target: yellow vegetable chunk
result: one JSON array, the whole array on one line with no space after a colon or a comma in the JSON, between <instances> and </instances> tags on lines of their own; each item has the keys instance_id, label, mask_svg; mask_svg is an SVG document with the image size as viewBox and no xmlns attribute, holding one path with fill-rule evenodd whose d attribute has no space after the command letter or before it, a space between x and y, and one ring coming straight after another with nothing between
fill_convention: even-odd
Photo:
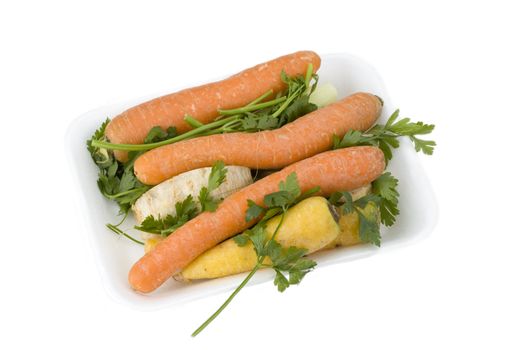
<instances>
[{"instance_id":1,"label":"yellow vegetable chunk","mask_svg":"<svg viewBox=\"0 0 525 350\"><path fill-rule=\"evenodd\" d=\"M340 228L340 233L334 240L323 249L331 249L340 246L350 246L355 245L361 243L359 232L360 222L358 214L355 212L343 215L341 207L337 207L337 211L340 216L339 224ZM373 212L378 210L377 206L372 203L368 203L364 209L364 215L368 217L369 216L377 216L378 218L378 213Z\"/></svg>"},{"instance_id":2,"label":"yellow vegetable chunk","mask_svg":"<svg viewBox=\"0 0 525 350\"><path fill-rule=\"evenodd\" d=\"M311 197L306 199L289 209L276 236L276 240L284 247L293 246L306 249L310 253L321 249L336 239L340 232L339 226L332 212L330 205L324 197ZM243 247L239 246L230 238L199 256L184 269L178 277L186 280L215 278L249 271L255 266L257 257L251 242ZM266 235L269 239L277 227L281 219L280 215L269 220L266 229Z\"/></svg>"}]
</instances>

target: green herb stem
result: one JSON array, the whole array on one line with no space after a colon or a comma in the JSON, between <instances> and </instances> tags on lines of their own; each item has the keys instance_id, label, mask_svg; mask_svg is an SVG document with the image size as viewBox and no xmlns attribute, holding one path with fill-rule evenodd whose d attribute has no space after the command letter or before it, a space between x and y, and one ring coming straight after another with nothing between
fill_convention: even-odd
<instances>
[{"instance_id":1,"label":"green herb stem","mask_svg":"<svg viewBox=\"0 0 525 350\"><path fill-rule=\"evenodd\" d=\"M313 72L313 64L311 63L309 63L307 69L305 77L305 85L306 87L305 94L309 94L311 89L310 86L310 82L312 78Z\"/></svg>"},{"instance_id":2,"label":"green herb stem","mask_svg":"<svg viewBox=\"0 0 525 350\"><path fill-rule=\"evenodd\" d=\"M116 225L108 224L106 224L106 227L115 233L119 235L125 236L127 238L138 244L144 245L144 242L138 240L131 236L127 234L123 231L119 229Z\"/></svg>"},{"instance_id":3,"label":"green herb stem","mask_svg":"<svg viewBox=\"0 0 525 350\"><path fill-rule=\"evenodd\" d=\"M234 298L244 287L258 270L261 266L262 261L264 257L259 257L256 265L252 270L239 285L234 291L220 307L200 326L192 333L192 337L194 337L207 327L219 314L225 309Z\"/></svg>"},{"instance_id":4,"label":"green herb stem","mask_svg":"<svg viewBox=\"0 0 525 350\"><path fill-rule=\"evenodd\" d=\"M258 270L263 266L263 262L266 256L267 255L260 255L255 266L252 270L226 300L207 320L192 333L192 337L195 337L197 335L209 325L229 304L234 298L244 287ZM284 211L281 217L278 225L272 235L272 238L266 242L265 247L267 247L270 241L274 239L284 220L285 212L286 208L283 208Z\"/></svg>"},{"instance_id":5,"label":"green herb stem","mask_svg":"<svg viewBox=\"0 0 525 350\"><path fill-rule=\"evenodd\" d=\"M249 106L254 105L262 101L268 97L273 94L273 89L270 89L262 95L257 98L251 102L246 106Z\"/></svg>"},{"instance_id":6,"label":"green herb stem","mask_svg":"<svg viewBox=\"0 0 525 350\"><path fill-rule=\"evenodd\" d=\"M283 96L272 100L256 104L246 106L241 108L226 110L219 110L220 115L235 115L253 111L273 106L287 100L287 96Z\"/></svg>"},{"instance_id":7,"label":"green herb stem","mask_svg":"<svg viewBox=\"0 0 525 350\"><path fill-rule=\"evenodd\" d=\"M188 124L193 128L198 128L204 125L204 124L194 118L189 115L185 115L184 120L187 124Z\"/></svg>"},{"instance_id":8,"label":"green herb stem","mask_svg":"<svg viewBox=\"0 0 525 350\"><path fill-rule=\"evenodd\" d=\"M144 193L144 188L140 187L141 188L137 188L122 192L117 193L112 195L106 194L108 193L103 193L106 198L111 199L115 199L129 194L138 192L143 191ZM148 187L149 189L149 186Z\"/></svg>"},{"instance_id":9,"label":"green herb stem","mask_svg":"<svg viewBox=\"0 0 525 350\"><path fill-rule=\"evenodd\" d=\"M215 128L220 127L229 122L239 117L237 116L232 116L232 117L221 119L194 129L170 139L154 143L146 144L116 144L104 141L94 140L91 142L91 146L101 148L124 151L144 151L152 149L177 142L199 136L204 132L207 132Z\"/></svg>"},{"instance_id":10,"label":"green herb stem","mask_svg":"<svg viewBox=\"0 0 525 350\"><path fill-rule=\"evenodd\" d=\"M284 103L279 107L279 109L272 114L272 117L276 118L277 117L282 113L295 98L299 95L300 91L301 90L296 90L292 95L285 99Z\"/></svg>"}]
</instances>

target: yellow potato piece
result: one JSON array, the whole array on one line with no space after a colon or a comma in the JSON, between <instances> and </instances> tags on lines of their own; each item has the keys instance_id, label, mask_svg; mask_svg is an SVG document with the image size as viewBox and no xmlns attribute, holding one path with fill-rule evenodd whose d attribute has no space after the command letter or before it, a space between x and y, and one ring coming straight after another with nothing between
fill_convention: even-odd
<instances>
[{"instance_id":1,"label":"yellow potato piece","mask_svg":"<svg viewBox=\"0 0 525 350\"><path fill-rule=\"evenodd\" d=\"M277 234L276 239L282 246L287 247L294 246L307 249L309 253L319 250L335 240L340 232L339 226L332 213L328 201L322 197L311 197L302 201L290 209L286 214L282 225ZM178 278L186 280L215 278L249 271L256 265L257 256L250 241L244 248L239 246L230 238L199 256L183 270ZM276 216L268 221L266 229L266 235L270 239L282 216Z\"/></svg>"}]
</instances>

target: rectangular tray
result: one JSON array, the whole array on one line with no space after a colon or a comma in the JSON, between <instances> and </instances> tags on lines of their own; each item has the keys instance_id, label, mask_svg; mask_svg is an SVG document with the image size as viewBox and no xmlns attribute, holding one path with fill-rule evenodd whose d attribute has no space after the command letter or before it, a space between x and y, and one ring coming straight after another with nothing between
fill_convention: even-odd
<instances>
[{"instance_id":1,"label":"rectangular tray","mask_svg":"<svg viewBox=\"0 0 525 350\"><path fill-rule=\"evenodd\" d=\"M85 142L107 117L113 117L126 109L139 103L170 92L180 90L183 86L166 92L96 109L82 115L73 121L67 130L65 143L67 155L74 178L76 194L87 232L105 289L115 301L140 309L153 310L233 289L240 283L245 274L205 281L186 283L170 280L155 292L148 295L143 295L135 292L129 287L127 279L129 269L143 254L143 247L113 233L105 227L105 223L118 223L117 206L103 197L99 192L96 183L98 171L86 150ZM387 169L400 180L399 186L400 198L399 208L401 212L395 225L390 228L382 227L383 240L381 248L365 245L335 249L312 255L320 267L361 258L413 242L429 234L437 221L437 204L432 189L415 152L409 141L403 139ZM374 68L362 60L350 54L335 54L323 55L321 67L318 73L320 77L319 83L329 82L337 87L339 98L360 91L369 92L380 96L384 101L383 113L379 122L384 122L397 106L393 106L381 77ZM273 272L263 270L256 274L250 283L251 285L273 279ZM129 217L121 228L133 230L133 218ZM185 86L194 86L191 81Z\"/></svg>"}]
</instances>

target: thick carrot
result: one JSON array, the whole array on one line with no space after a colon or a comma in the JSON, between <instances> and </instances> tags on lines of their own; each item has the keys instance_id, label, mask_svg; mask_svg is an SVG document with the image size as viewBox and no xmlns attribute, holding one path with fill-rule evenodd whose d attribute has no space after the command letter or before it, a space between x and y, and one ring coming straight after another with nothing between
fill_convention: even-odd
<instances>
[{"instance_id":1,"label":"thick carrot","mask_svg":"<svg viewBox=\"0 0 525 350\"><path fill-rule=\"evenodd\" d=\"M362 146L326 152L298 162L266 177L226 198L219 206L215 212L204 212L181 227L134 264L129 273L128 279L131 286L136 290L142 292L152 292L171 276L179 272L194 259L205 251L226 239L246 229L256 222L245 222L245 215L247 208L247 200L250 199L261 206L265 195L278 190L278 183L295 171L301 190L305 191L316 186L320 186L320 195L328 195L338 190L351 190L365 185L377 178L384 170L385 163L382 151L377 148L369 146Z\"/></svg>"},{"instance_id":2,"label":"thick carrot","mask_svg":"<svg viewBox=\"0 0 525 350\"><path fill-rule=\"evenodd\" d=\"M186 131L192 128L183 120L186 114L190 115L195 119L204 124L211 122L218 116L218 109L229 109L239 107L247 104L271 89L276 93L282 90L287 86L281 81L280 74L283 69L290 76L305 75L309 63L313 64L314 72L320 67L320 57L313 51L300 51L258 65L241 72L224 80L187 89L151 100L129 109L114 118L106 128L106 135L112 143L141 144L152 127L157 126L164 128L175 126L178 133ZM122 161L127 159L127 152L115 151L115 155L118 160Z\"/></svg>"},{"instance_id":3,"label":"thick carrot","mask_svg":"<svg viewBox=\"0 0 525 350\"><path fill-rule=\"evenodd\" d=\"M360 130L365 130L372 126L381 113L382 105L380 99L373 95L365 93L357 93L335 103L304 116L286 125L279 129L254 133L235 133L206 136L180 142L158 148L145 153L136 160L134 166L136 176L142 183L154 185L181 173L195 169L210 166L217 160L221 160L230 165L244 166L256 169L265 169L280 168L332 148L333 134L342 137L349 129Z\"/></svg>"}]
</instances>

